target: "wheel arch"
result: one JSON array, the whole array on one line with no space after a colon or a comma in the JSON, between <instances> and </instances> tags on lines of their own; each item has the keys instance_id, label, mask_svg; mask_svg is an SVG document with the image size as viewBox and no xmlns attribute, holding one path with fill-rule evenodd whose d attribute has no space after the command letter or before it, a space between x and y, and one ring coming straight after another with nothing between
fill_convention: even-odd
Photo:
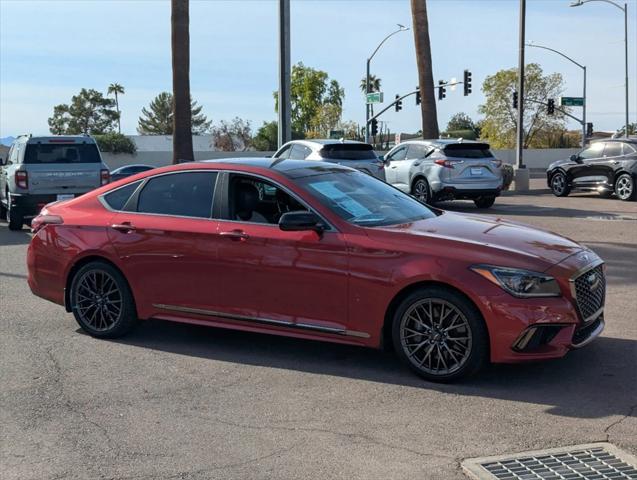
<instances>
[{"instance_id":1,"label":"wheel arch","mask_svg":"<svg viewBox=\"0 0 637 480\"><path fill-rule=\"evenodd\" d=\"M486 357L490 359L490 346L491 340L490 333L482 312L478 305L470 297L457 287L445 282L434 280L423 280L408 285L402 288L391 300L386 310L380 337L381 339L381 348L386 349L391 349L393 344L392 339L392 327L393 317L401 302L408 296L415 291L422 288L435 286L447 289L461 296L474 306L485 329L487 337L487 343L489 350Z\"/></svg>"},{"instance_id":2,"label":"wheel arch","mask_svg":"<svg viewBox=\"0 0 637 480\"><path fill-rule=\"evenodd\" d=\"M64 297L64 306L67 312L72 312L70 304L70 289L72 281L76 273L84 266L90 263L99 262L107 264L119 272L122 276L127 285L132 296L136 312L137 308L133 291L130 284L123 271L114 263L106 257L95 254L93 254L81 258L76 261L69 270L65 280Z\"/></svg>"}]
</instances>

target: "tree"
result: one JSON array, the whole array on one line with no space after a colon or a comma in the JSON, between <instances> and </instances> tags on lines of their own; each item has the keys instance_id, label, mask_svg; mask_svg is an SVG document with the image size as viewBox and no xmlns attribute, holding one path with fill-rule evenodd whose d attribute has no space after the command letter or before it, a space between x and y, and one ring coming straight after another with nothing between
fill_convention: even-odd
<instances>
[{"instance_id":1,"label":"tree","mask_svg":"<svg viewBox=\"0 0 637 480\"><path fill-rule=\"evenodd\" d=\"M252 145L256 151L269 152L276 151L278 148L278 125L277 121L272 121L270 122L264 122L262 126L258 129L256 134L252 139ZM305 138L304 134L295 130L292 130L292 138L293 140Z\"/></svg>"},{"instance_id":2,"label":"tree","mask_svg":"<svg viewBox=\"0 0 637 480\"><path fill-rule=\"evenodd\" d=\"M300 62L292 67L291 78L291 122L293 131L302 132L309 132L317 121L317 116L321 114L323 105L332 105L338 108L340 118L344 94L344 90L336 80L330 80L326 72L307 67ZM278 94L274 91L275 109L278 112Z\"/></svg>"},{"instance_id":3,"label":"tree","mask_svg":"<svg viewBox=\"0 0 637 480\"><path fill-rule=\"evenodd\" d=\"M135 143L128 137L120 133L113 132L102 135L95 135L94 137L101 152L107 152L117 154L122 153L135 154L137 149Z\"/></svg>"},{"instance_id":4,"label":"tree","mask_svg":"<svg viewBox=\"0 0 637 480\"><path fill-rule=\"evenodd\" d=\"M438 138L439 134L432 65L431 48L428 23L426 0L411 0L412 15L420 93L421 93L422 134L424 138Z\"/></svg>"},{"instance_id":5,"label":"tree","mask_svg":"<svg viewBox=\"0 0 637 480\"><path fill-rule=\"evenodd\" d=\"M174 126L173 111L173 96L168 92L162 92L153 99L149 105L148 110L145 106L142 110L142 116L139 117L137 130L139 134L146 135L172 135ZM201 113L203 108L191 99L190 103L191 119L191 126L192 134L198 135L208 132L212 123L205 115Z\"/></svg>"},{"instance_id":6,"label":"tree","mask_svg":"<svg viewBox=\"0 0 637 480\"><path fill-rule=\"evenodd\" d=\"M374 75L370 75L370 88L369 92L366 92L367 85L366 84L366 77L363 77L360 84L360 88L363 94L374 92L380 92L381 88L382 80Z\"/></svg>"},{"instance_id":7,"label":"tree","mask_svg":"<svg viewBox=\"0 0 637 480\"><path fill-rule=\"evenodd\" d=\"M192 118L189 71L190 63L189 40L189 0L171 0L171 48L172 54L173 100L173 164L179 163L183 161L194 161L192 138Z\"/></svg>"},{"instance_id":8,"label":"tree","mask_svg":"<svg viewBox=\"0 0 637 480\"><path fill-rule=\"evenodd\" d=\"M329 137L329 132L337 127L340 123L342 108L338 105L327 103L320 106L318 111L311 121L310 129L307 133L307 138L324 138Z\"/></svg>"},{"instance_id":9,"label":"tree","mask_svg":"<svg viewBox=\"0 0 637 480\"><path fill-rule=\"evenodd\" d=\"M467 130L471 130L475 131L476 126L472 119L464 112L459 112L452 116L448 122L446 130L448 131Z\"/></svg>"},{"instance_id":10,"label":"tree","mask_svg":"<svg viewBox=\"0 0 637 480\"><path fill-rule=\"evenodd\" d=\"M117 110L113 108L115 104L114 100L104 97L103 94L93 89L86 89L82 88L78 95L73 96L70 104L61 104L54 107L53 116L48 121L51 133L58 135L67 134L102 134L113 131L115 123L119 117Z\"/></svg>"},{"instance_id":11,"label":"tree","mask_svg":"<svg viewBox=\"0 0 637 480\"><path fill-rule=\"evenodd\" d=\"M485 116L482 126L481 137L488 141L493 148L514 148L516 141L517 113L512 104L513 93L517 87L518 68L512 68L507 70L501 70L485 79L482 89L487 101L479 107L479 112ZM557 98L563 93L563 82L561 74L557 73L545 75L538 64L533 63L526 66L525 73L524 124L525 136L524 148L534 147L541 148L548 146L537 133L546 132L556 129L562 131L565 127L565 115L556 109L554 115L547 115L546 103L549 98Z\"/></svg>"},{"instance_id":12,"label":"tree","mask_svg":"<svg viewBox=\"0 0 637 480\"><path fill-rule=\"evenodd\" d=\"M636 135L637 135L637 123L629 123L628 126L628 132L629 136ZM625 125L618 129L615 136L617 137L621 137L625 136Z\"/></svg>"},{"instance_id":13,"label":"tree","mask_svg":"<svg viewBox=\"0 0 637 480\"><path fill-rule=\"evenodd\" d=\"M252 134L250 122L236 117L229 122L222 120L219 125L212 128L212 134L214 147L218 150L231 152L238 151L245 151L252 145Z\"/></svg>"},{"instance_id":14,"label":"tree","mask_svg":"<svg viewBox=\"0 0 637 480\"><path fill-rule=\"evenodd\" d=\"M121 113L119 108L118 99L118 94L124 94L125 92L124 87L117 83L111 83L108 88L107 95L114 94L115 98L115 104L118 115L118 120L117 118L118 126L118 133L122 134L121 133Z\"/></svg>"}]
</instances>

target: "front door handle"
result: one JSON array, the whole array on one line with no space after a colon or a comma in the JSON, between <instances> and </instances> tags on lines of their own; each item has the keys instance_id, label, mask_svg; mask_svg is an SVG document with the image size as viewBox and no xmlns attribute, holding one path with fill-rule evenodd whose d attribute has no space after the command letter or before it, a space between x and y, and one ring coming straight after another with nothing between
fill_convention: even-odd
<instances>
[{"instance_id":1,"label":"front door handle","mask_svg":"<svg viewBox=\"0 0 637 480\"><path fill-rule=\"evenodd\" d=\"M130 222L124 222L120 224L112 224L111 227L112 228L123 233L129 233L136 230L136 226L135 228Z\"/></svg>"},{"instance_id":2,"label":"front door handle","mask_svg":"<svg viewBox=\"0 0 637 480\"><path fill-rule=\"evenodd\" d=\"M241 230L231 230L233 231L228 231L220 232L220 236L228 238L234 241L244 241L248 239L249 235L243 231Z\"/></svg>"}]
</instances>

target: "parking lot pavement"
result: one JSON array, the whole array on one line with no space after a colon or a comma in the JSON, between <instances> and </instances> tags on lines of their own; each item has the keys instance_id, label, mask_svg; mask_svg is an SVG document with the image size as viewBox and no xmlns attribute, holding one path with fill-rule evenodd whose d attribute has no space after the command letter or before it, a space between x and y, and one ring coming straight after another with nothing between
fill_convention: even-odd
<instances>
[{"instance_id":1,"label":"parking lot pavement","mask_svg":"<svg viewBox=\"0 0 637 480\"><path fill-rule=\"evenodd\" d=\"M118 341L99 341L81 333L74 321L62 308L32 296L26 283L25 253L29 234L10 232L0 224L1 469L4 479L155 479L264 478L461 479L460 460L466 458L608 440L636 455L637 449L637 204L579 194L559 199L538 190L535 195L506 194L486 213L531 224L566 235L595 249L608 263L607 328L600 339L560 360L532 365L491 367L478 377L456 386L425 383L403 368L391 354L358 348L154 321L146 322L130 336ZM441 204L444 208L477 213L471 202Z\"/></svg>"}]
</instances>

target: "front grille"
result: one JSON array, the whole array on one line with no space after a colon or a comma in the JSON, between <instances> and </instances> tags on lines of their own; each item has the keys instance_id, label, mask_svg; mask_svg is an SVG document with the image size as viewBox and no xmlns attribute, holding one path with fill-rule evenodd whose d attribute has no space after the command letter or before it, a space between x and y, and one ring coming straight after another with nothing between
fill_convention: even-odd
<instances>
[{"instance_id":1,"label":"front grille","mask_svg":"<svg viewBox=\"0 0 637 480\"><path fill-rule=\"evenodd\" d=\"M588 270L579 276L574 280L574 293L579 313L583 322L588 322L594 319L595 314L604 307L606 284L603 265L600 265Z\"/></svg>"}]
</instances>

